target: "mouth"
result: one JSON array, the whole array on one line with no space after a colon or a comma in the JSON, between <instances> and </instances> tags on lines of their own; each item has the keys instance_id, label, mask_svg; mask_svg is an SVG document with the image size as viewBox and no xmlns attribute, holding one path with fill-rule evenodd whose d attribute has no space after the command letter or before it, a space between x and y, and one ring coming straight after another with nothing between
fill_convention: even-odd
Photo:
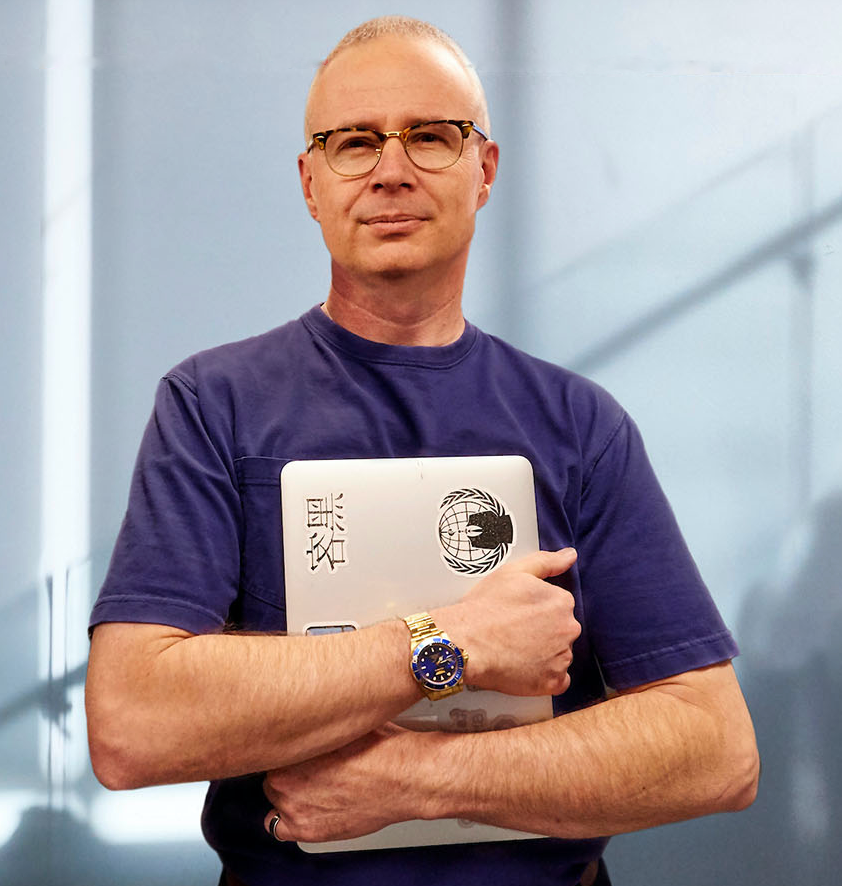
<instances>
[{"instance_id":1,"label":"mouth","mask_svg":"<svg viewBox=\"0 0 842 886\"><path fill-rule=\"evenodd\" d=\"M383 214L364 219L362 225L377 236L385 238L396 237L401 237L412 234L421 228L426 221L425 217L405 213Z\"/></svg>"},{"instance_id":2,"label":"mouth","mask_svg":"<svg viewBox=\"0 0 842 886\"><path fill-rule=\"evenodd\" d=\"M424 221L423 217L410 214L386 214L384 215L379 215L364 219L363 223L367 225L398 225Z\"/></svg>"}]
</instances>

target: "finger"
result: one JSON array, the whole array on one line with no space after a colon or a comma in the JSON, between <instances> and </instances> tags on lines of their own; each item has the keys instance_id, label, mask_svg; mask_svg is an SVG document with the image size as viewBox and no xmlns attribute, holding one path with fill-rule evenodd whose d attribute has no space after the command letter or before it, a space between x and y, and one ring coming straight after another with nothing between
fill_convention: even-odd
<instances>
[{"instance_id":1,"label":"finger","mask_svg":"<svg viewBox=\"0 0 842 886\"><path fill-rule=\"evenodd\" d=\"M576 562L577 556L576 550L570 546L557 551L539 551L524 557L510 565L510 569L528 573L533 575L540 579L546 579L564 573Z\"/></svg>"},{"instance_id":2,"label":"finger","mask_svg":"<svg viewBox=\"0 0 842 886\"><path fill-rule=\"evenodd\" d=\"M281 796L274 786L271 777L272 773L267 773L263 781L262 787L264 795L272 806L277 806Z\"/></svg>"}]
</instances>

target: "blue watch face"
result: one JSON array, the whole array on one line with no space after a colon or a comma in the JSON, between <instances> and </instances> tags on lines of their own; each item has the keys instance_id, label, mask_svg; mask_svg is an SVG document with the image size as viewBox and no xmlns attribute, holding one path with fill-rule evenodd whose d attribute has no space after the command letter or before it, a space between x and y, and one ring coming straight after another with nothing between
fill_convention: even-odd
<instances>
[{"instance_id":1,"label":"blue watch face","mask_svg":"<svg viewBox=\"0 0 842 886\"><path fill-rule=\"evenodd\" d=\"M419 646L414 652L412 662L412 668L417 680L432 689L440 689L449 688L456 685L461 678L464 667L464 661L461 651L451 642L442 638L434 638Z\"/></svg>"}]
</instances>

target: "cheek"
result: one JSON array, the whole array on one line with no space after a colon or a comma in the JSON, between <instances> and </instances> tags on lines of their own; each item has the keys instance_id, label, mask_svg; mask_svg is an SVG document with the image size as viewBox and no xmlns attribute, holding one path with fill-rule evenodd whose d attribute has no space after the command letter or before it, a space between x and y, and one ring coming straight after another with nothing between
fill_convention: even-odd
<instances>
[{"instance_id":1,"label":"cheek","mask_svg":"<svg viewBox=\"0 0 842 886\"><path fill-rule=\"evenodd\" d=\"M458 195L457 199L460 211L473 214L484 202L482 185L483 179L481 171L472 164L460 171L460 179L457 186L453 191L453 195Z\"/></svg>"},{"instance_id":2,"label":"cheek","mask_svg":"<svg viewBox=\"0 0 842 886\"><path fill-rule=\"evenodd\" d=\"M341 228L337 225L335 217L328 212L323 214L319 220L322 236L326 246L331 253L337 250L338 245L343 241Z\"/></svg>"},{"instance_id":3,"label":"cheek","mask_svg":"<svg viewBox=\"0 0 842 886\"><path fill-rule=\"evenodd\" d=\"M329 188L321 188L314 186L312 190L313 198L313 216L321 225L324 237L333 236L342 229L342 222L347 219L349 209L338 199L338 195Z\"/></svg>"},{"instance_id":4,"label":"cheek","mask_svg":"<svg viewBox=\"0 0 842 886\"><path fill-rule=\"evenodd\" d=\"M336 218L338 213L347 212L347 206L343 208L343 202L344 196L341 188L337 188L337 182L330 180L325 174L325 170L320 170L312 175L310 187L313 215L321 224L329 223L330 219Z\"/></svg>"}]
</instances>

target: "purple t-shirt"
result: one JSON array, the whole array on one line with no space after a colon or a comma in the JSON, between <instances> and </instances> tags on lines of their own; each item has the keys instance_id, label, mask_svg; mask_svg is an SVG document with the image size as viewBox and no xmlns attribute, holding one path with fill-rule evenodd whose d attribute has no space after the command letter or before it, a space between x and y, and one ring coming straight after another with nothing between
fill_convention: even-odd
<instances>
[{"instance_id":1,"label":"purple t-shirt","mask_svg":"<svg viewBox=\"0 0 842 886\"><path fill-rule=\"evenodd\" d=\"M623 689L734 657L737 651L693 563L631 419L604 390L577 375L527 355L468 324L458 341L439 348L391 346L367 341L334 324L317 306L295 321L259 336L206 351L189 358L163 377L132 480L128 510L90 623L125 621L169 624L195 633L218 631L226 624L253 631L278 631L286 628L279 495L279 470L292 459L518 454L529 458L534 470L541 548L554 550L571 544L579 550L578 564L558 581L573 593L583 632L575 644L570 690L554 701L558 715L603 698L605 685ZM273 883L416 884L444 874L463 884L575 884L585 864L602 852L606 841L539 840L313 856L274 841L261 827L268 806L259 775L211 783L203 820L205 835L227 866L252 886Z\"/></svg>"}]
</instances>

